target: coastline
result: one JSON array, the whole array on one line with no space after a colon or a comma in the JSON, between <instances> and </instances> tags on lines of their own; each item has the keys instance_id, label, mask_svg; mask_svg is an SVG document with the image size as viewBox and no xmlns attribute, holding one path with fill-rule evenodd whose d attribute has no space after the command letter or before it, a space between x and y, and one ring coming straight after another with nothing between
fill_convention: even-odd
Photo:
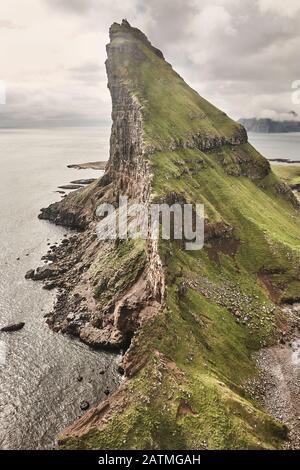
<instances>
[{"instance_id":1,"label":"coastline","mask_svg":"<svg viewBox=\"0 0 300 470\"><path fill-rule=\"evenodd\" d=\"M94 170L81 171L66 168L72 161L82 161L82 154L86 152L95 160L94 152L101 157L106 151L107 132L102 138L102 129L61 129L58 133L44 129L37 131L16 130L12 133L1 133L0 145L2 166L4 177L0 190L1 194L1 262L0 284L1 288L0 317L1 326L24 322L26 326L17 332L0 332L0 398L1 402L0 417L0 446L3 450L14 449L52 449L56 444L57 430L62 429L83 414L80 405L85 399L92 406L106 396L104 392L107 388L112 392L120 379L117 369L117 356L108 352L95 351L70 336L54 334L46 324L44 316L52 310L55 299L55 290L49 291L44 290L41 283L30 283L24 279L25 272L41 263L41 258L50 247L60 242L69 231L37 218L41 205L46 206L61 199L54 191L59 184L81 177L98 176Z\"/></svg>"}]
</instances>

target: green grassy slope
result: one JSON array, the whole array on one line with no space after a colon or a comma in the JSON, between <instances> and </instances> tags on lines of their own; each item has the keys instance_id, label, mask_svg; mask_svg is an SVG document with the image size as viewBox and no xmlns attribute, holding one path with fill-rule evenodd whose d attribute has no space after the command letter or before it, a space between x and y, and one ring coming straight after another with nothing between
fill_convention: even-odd
<instances>
[{"instance_id":1,"label":"green grassy slope","mask_svg":"<svg viewBox=\"0 0 300 470\"><path fill-rule=\"evenodd\" d=\"M194 449L213 448L218 449L281 448L287 433L285 427L266 414L259 404L247 395L243 385L258 374L251 354L263 346L273 344L277 339L277 326L280 321L279 303L285 300L292 301L300 298L300 254L299 211L291 195L268 167L268 163L248 144L233 147L229 145L205 153L195 148L166 150L172 139L183 140L192 133L208 136L231 136L241 127L200 97L173 71L171 67L133 32L121 30L112 41L112 45L127 44L128 55L122 53L117 68L130 90L142 102L145 125L145 141L157 150L149 157L153 175L153 200L164 200L173 192L188 202L204 203L207 222L211 228L222 226L232 228L208 239L202 251L186 252L178 242L160 241L160 248L166 279L166 293L165 306L159 314L141 327L135 336L128 354L128 360L141 365L138 372L128 379L126 396L107 422L99 422L93 429L62 440L61 446L66 448L119 449ZM142 53L143 58L132 63L129 44Z\"/></svg>"},{"instance_id":2,"label":"green grassy slope","mask_svg":"<svg viewBox=\"0 0 300 470\"><path fill-rule=\"evenodd\" d=\"M280 178L284 180L286 183L291 184L296 184L300 182L300 165L283 164L273 164L272 167L273 172Z\"/></svg>"},{"instance_id":3,"label":"green grassy slope","mask_svg":"<svg viewBox=\"0 0 300 470\"><path fill-rule=\"evenodd\" d=\"M198 133L202 136L220 136L229 137L241 130L242 126L228 118L225 113L216 108L185 83L183 79L176 73L168 63L159 56L146 44L137 37L132 29L128 34L123 30L116 32L110 46L114 51L115 72L121 77L131 91L139 100L143 107L143 112L145 123L145 140L149 145L166 147L174 140L186 139L191 134Z\"/></svg>"}]
</instances>

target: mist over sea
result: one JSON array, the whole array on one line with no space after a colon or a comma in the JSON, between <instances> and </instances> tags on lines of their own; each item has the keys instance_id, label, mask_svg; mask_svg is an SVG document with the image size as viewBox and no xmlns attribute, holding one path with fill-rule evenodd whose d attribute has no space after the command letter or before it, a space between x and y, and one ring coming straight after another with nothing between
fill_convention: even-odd
<instances>
[{"instance_id":1,"label":"mist over sea","mask_svg":"<svg viewBox=\"0 0 300 470\"><path fill-rule=\"evenodd\" d=\"M1 200L0 213L1 217L0 234L0 327L11 323L25 321L24 330L12 333L0 333L0 449L37 449L54 447L56 434L83 413L80 408L81 401L87 400L92 405L105 397L104 390L108 388L113 391L120 378L116 371L115 355L94 351L78 341L51 331L45 322L44 315L51 310L56 295L42 289L42 284L23 279L26 271L43 264L41 257L55 241L60 241L67 230L37 218L40 208L60 199L60 195L56 192L58 185L66 184L75 179L101 176L99 171L68 169L67 164L78 163L107 159L109 146L109 129L100 128L52 129L0 130L0 155L1 173L0 196ZM79 375L84 379L79 382Z\"/></svg>"}]
</instances>

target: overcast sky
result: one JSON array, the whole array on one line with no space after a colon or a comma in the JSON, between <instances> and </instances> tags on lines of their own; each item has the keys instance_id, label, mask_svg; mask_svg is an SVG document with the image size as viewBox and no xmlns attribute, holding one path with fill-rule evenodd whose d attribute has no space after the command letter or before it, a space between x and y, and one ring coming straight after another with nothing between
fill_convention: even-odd
<instances>
[{"instance_id":1,"label":"overcast sky","mask_svg":"<svg viewBox=\"0 0 300 470\"><path fill-rule=\"evenodd\" d=\"M96 124L108 124L110 120L110 97L107 89L104 63L106 56L105 45L108 41L108 28L113 21L119 22L124 18L145 32L153 44L162 50L166 58L191 86L207 99L236 119L251 116L285 118L293 110L300 116L300 106L291 102L291 85L294 80L300 80L300 0L81 0L7 0L0 5L0 80L5 81L7 88L7 105L0 104L0 126Z\"/></svg>"}]
</instances>

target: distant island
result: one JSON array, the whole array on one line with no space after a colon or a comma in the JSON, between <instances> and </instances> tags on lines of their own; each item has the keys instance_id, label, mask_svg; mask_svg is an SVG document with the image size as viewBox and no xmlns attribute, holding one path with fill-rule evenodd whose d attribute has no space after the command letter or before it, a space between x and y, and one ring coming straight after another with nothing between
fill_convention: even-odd
<instances>
[{"instance_id":1,"label":"distant island","mask_svg":"<svg viewBox=\"0 0 300 470\"><path fill-rule=\"evenodd\" d=\"M300 122L291 120L281 121L277 121L267 118L258 119L256 118L251 118L247 119L242 117L239 121L246 129L248 132L263 133L281 133L296 132L300 132Z\"/></svg>"}]
</instances>

